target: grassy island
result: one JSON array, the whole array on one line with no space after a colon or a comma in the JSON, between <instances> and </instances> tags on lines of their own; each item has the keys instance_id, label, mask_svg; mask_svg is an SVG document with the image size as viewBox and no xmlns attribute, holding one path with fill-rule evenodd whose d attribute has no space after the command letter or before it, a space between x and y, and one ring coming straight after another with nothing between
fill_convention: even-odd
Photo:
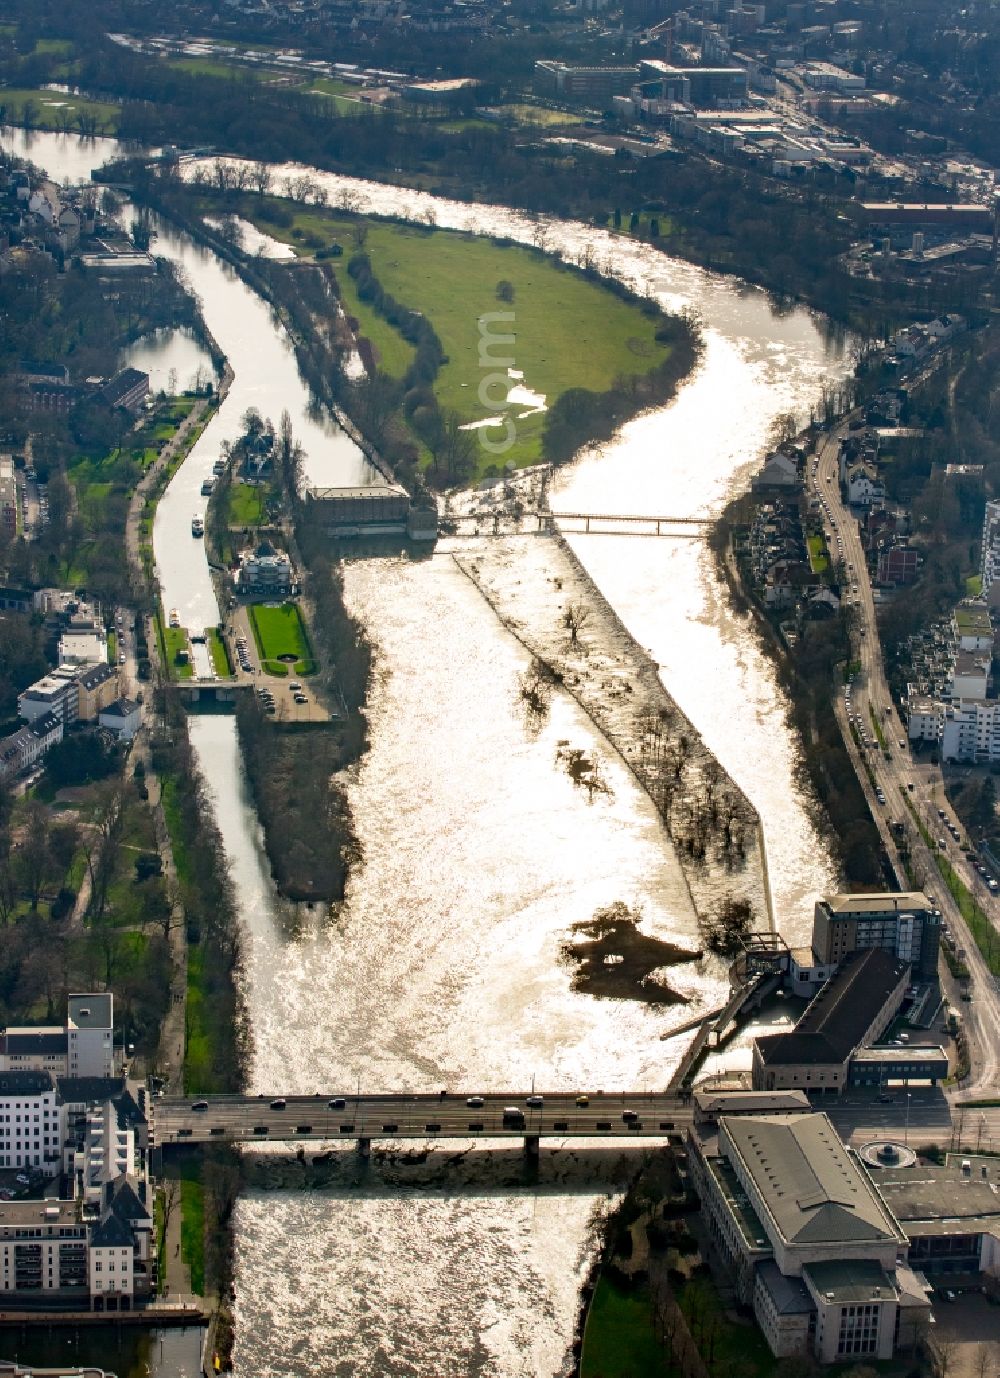
<instances>
[{"instance_id":1,"label":"grassy island","mask_svg":"<svg viewBox=\"0 0 1000 1378\"><path fill-rule=\"evenodd\" d=\"M324 208L306 207L275 198L243 197L239 209L263 231L293 246L298 259L330 263L345 311L354 322L368 367L395 381L402 390L401 407L424 468L434 467L427 426L420 424L428 387L442 416L462 427L478 426L491 417L510 417L511 426L486 430L488 441L511 440L502 451L480 444L472 431L470 478L479 478L495 467L522 466L565 455L552 453L551 437L562 399L582 393L605 400L615 420L662 399L653 386L669 370L666 395L691 364L689 330L651 305L536 248L428 226L368 219ZM400 313L416 313L429 323L439 344L437 370L428 378L410 331L395 318ZM505 402L507 388L517 389Z\"/></svg>"}]
</instances>

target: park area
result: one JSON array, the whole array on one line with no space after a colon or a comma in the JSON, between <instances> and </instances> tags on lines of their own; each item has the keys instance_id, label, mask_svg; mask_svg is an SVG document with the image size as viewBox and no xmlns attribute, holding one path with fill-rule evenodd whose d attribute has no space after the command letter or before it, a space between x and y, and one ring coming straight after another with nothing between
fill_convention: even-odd
<instances>
[{"instance_id":1,"label":"park area","mask_svg":"<svg viewBox=\"0 0 1000 1378\"><path fill-rule=\"evenodd\" d=\"M535 248L432 227L364 219L324 208L306 207L273 198L248 198L243 210L265 232L292 245L299 256L328 256L335 245L343 252L335 271L346 311L357 319L361 335L370 342L377 367L394 378L402 378L414 359L414 348L365 298L370 295L346 270L352 255L363 251L381 288L402 305L427 317L440 340L443 360L432 387L440 408L469 426L506 412L516 423L514 444L504 452L504 461L522 465L540 461L546 412L570 388L605 394L624 378L643 378L670 356L673 345L656 337L664 319L638 302L621 298L601 282L589 278ZM493 315L492 340L484 354L481 321ZM518 386L514 396L504 403L505 381ZM493 460L489 450L481 449L481 468ZM492 379L488 394L480 395L484 377Z\"/></svg>"},{"instance_id":2,"label":"park area","mask_svg":"<svg viewBox=\"0 0 1000 1378\"><path fill-rule=\"evenodd\" d=\"M304 624L298 606L292 602L279 605L252 605L248 611L262 667L267 673L283 677L292 672L300 677L314 673L315 666Z\"/></svg>"}]
</instances>

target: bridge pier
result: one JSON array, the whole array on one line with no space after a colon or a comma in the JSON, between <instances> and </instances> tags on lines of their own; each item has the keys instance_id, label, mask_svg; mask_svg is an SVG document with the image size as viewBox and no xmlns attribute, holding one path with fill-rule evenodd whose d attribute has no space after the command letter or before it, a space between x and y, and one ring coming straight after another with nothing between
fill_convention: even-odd
<instances>
[{"instance_id":1,"label":"bridge pier","mask_svg":"<svg viewBox=\"0 0 1000 1378\"><path fill-rule=\"evenodd\" d=\"M358 1137L357 1144L357 1151L360 1157L367 1160L370 1156L371 1148L371 1140L369 1136Z\"/></svg>"},{"instance_id":2,"label":"bridge pier","mask_svg":"<svg viewBox=\"0 0 1000 1378\"><path fill-rule=\"evenodd\" d=\"M539 1155L539 1140L540 1136L537 1134L527 1134L524 1138L524 1154L526 1158L538 1160Z\"/></svg>"}]
</instances>

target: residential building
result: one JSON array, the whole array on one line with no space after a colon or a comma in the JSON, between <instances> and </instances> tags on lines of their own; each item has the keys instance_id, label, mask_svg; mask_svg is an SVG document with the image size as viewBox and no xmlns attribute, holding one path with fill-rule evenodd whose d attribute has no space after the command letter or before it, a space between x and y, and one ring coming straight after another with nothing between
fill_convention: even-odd
<instances>
[{"instance_id":1,"label":"residential building","mask_svg":"<svg viewBox=\"0 0 1000 1378\"><path fill-rule=\"evenodd\" d=\"M982 588L984 597L1000 577L1000 500L989 500L986 502L981 546L981 562Z\"/></svg>"},{"instance_id":2,"label":"residential building","mask_svg":"<svg viewBox=\"0 0 1000 1378\"><path fill-rule=\"evenodd\" d=\"M949 696L954 699L984 699L987 693L992 655L971 651L960 650L956 653L950 679Z\"/></svg>"},{"instance_id":3,"label":"residential building","mask_svg":"<svg viewBox=\"0 0 1000 1378\"><path fill-rule=\"evenodd\" d=\"M994 700L960 698L938 706L938 737L942 760L988 763L1000 761L1000 701Z\"/></svg>"},{"instance_id":4,"label":"residential building","mask_svg":"<svg viewBox=\"0 0 1000 1378\"><path fill-rule=\"evenodd\" d=\"M9 539L13 538L17 532L18 503L13 458L8 454L0 454L0 532Z\"/></svg>"},{"instance_id":5,"label":"residential building","mask_svg":"<svg viewBox=\"0 0 1000 1378\"><path fill-rule=\"evenodd\" d=\"M862 462L847 469L847 481L848 501L851 505L867 507L884 502L885 498L885 486L872 468Z\"/></svg>"},{"instance_id":6,"label":"residential building","mask_svg":"<svg viewBox=\"0 0 1000 1378\"><path fill-rule=\"evenodd\" d=\"M33 684L18 696L18 711L21 718L30 723L46 715L51 714L66 725L75 722L79 715L79 693L77 685L78 666L61 666Z\"/></svg>"},{"instance_id":7,"label":"residential building","mask_svg":"<svg viewBox=\"0 0 1000 1378\"><path fill-rule=\"evenodd\" d=\"M113 409L123 408L135 416L141 411L146 398L149 394L149 375L139 370L129 367L116 374L99 389L95 395L96 399Z\"/></svg>"},{"instance_id":8,"label":"residential building","mask_svg":"<svg viewBox=\"0 0 1000 1378\"><path fill-rule=\"evenodd\" d=\"M836 974L823 986L807 1008L794 1031L758 1037L753 1042L752 1088L763 1091L804 1090L810 1095L839 1096L850 1081L850 1063L856 1051L876 1041L890 1023L901 1004L910 982L910 964L876 947L853 953L842 961Z\"/></svg>"},{"instance_id":9,"label":"residential building","mask_svg":"<svg viewBox=\"0 0 1000 1378\"><path fill-rule=\"evenodd\" d=\"M67 1018L65 1025L9 1027L0 1034L0 1073L19 1071L41 1071L54 1076L91 1077L109 1078L114 1076L113 1027L113 995L109 992L71 994L68 999Z\"/></svg>"},{"instance_id":10,"label":"residential building","mask_svg":"<svg viewBox=\"0 0 1000 1378\"><path fill-rule=\"evenodd\" d=\"M984 604L971 602L960 604L953 614L953 621L956 640L960 650L967 651L992 652L994 637L993 627L988 608Z\"/></svg>"},{"instance_id":11,"label":"residential building","mask_svg":"<svg viewBox=\"0 0 1000 1378\"><path fill-rule=\"evenodd\" d=\"M148 1126L145 1113L129 1086L121 1079L60 1077L54 1082L50 1072L0 1073L0 1163L24 1169L35 1181L66 1171L73 1199L21 1199L0 1201L0 1292L34 1298L49 1292L54 1305L102 1311L131 1310L137 1300L154 1295L156 1279L153 1239L152 1194L148 1176ZM136 1088L140 1100L146 1101L146 1090Z\"/></svg>"},{"instance_id":12,"label":"residential building","mask_svg":"<svg viewBox=\"0 0 1000 1378\"><path fill-rule=\"evenodd\" d=\"M0 1072L0 1168L34 1169L50 1178L58 1173L62 1159L62 1114L57 1102L56 1088L51 1072L34 1070Z\"/></svg>"},{"instance_id":13,"label":"residential building","mask_svg":"<svg viewBox=\"0 0 1000 1378\"><path fill-rule=\"evenodd\" d=\"M790 1113L765 1116L721 1115L716 1133L691 1132L691 1170L702 1202L702 1220L728 1267L740 1300L751 1306L775 1356L808 1355L823 1363L886 1359L912 1344L929 1316L928 1292L907 1264L908 1238L871 1181L823 1113Z\"/></svg>"},{"instance_id":14,"label":"residential building","mask_svg":"<svg viewBox=\"0 0 1000 1378\"><path fill-rule=\"evenodd\" d=\"M852 953L876 947L913 966L915 975L927 980L936 979L940 934L940 914L922 891L895 893L870 892L839 894L818 900L814 908L813 950L820 961L837 965Z\"/></svg>"},{"instance_id":15,"label":"residential building","mask_svg":"<svg viewBox=\"0 0 1000 1378\"><path fill-rule=\"evenodd\" d=\"M773 488L793 488L801 486L801 479L798 464L794 457L780 452L768 456L762 468L752 479L751 486L755 491Z\"/></svg>"},{"instance_id":16,"label":"residential building","mask_svg":"<svg viewBox=\"0 0 1000 1378\"><path fill-rule=\"evenodd\" d=\"M102 663L82 668L77 677L78 703L77 714L80 721L91 722L96 720L101 710L111 704L119 696L117 670L106 663Z\"/></svg>"},{"instance_id":17,"label":"residential building","mask_svg":"<svg viewBox=\"0 0 1000 1378\"><path fill-rule=\"evenodd\" d=\"M64 730L62 721L49 713L36 718L28 725L0 741L0 780L10 780L28 770L42 758L51 746L63 738Z\"/></svg>"},{"instance_id":18,"label":"residential building","mask_svg":"<svg viewBox=\"0 0 1000 1378\"><path fill-rule=\"evenodd\" d=\"M73 619L60 636L57 653L59 665L93 665L107 662L108 650L106 632L102 624L83 619Z\"/></svg>"},{"instance_id":19,"label":"residential building","mask_svg":"<svg viewBox=\"0 0 1000 1378\"><path fill-rule=\"evenodd\" d=\"M130 742L134 737L142 725L142 707L139 703L121 696L99 712L98 719L99 726L107 729L120 741Z\"/></svg>"},{"instance_id":20,"label":"residential building","mask_svg":"<svg viewBox=\"0 0 1000 1378\"><path fill-rule=\"evenodd\" d=\"M114 1075L113 1031L114 998L111 992L71 994L68 998L66 1031L68 1039L68 1075L72 1077L110 1077Z\"/></svg>"},{"instance_id":21,"label":"residential building","mask_svg":"<svg viewBox=\"0 0 1000 1378\"><path fill-rule=\"evenodd\" d=\"M937 743L940 738L944 714L944 706L934 700L924 697L917 697L910 700L908 707L908 736L911 741Z\"/></svg>"}]
</instances>

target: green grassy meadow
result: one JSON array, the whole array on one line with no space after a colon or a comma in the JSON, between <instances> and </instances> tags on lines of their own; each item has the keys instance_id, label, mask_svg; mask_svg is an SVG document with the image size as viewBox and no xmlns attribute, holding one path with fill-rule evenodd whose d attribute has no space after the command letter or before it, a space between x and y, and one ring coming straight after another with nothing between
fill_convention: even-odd
<instances>
[{"instance_id":1,"label":"green grassy meadow","mask_svg":"<svg viewBox=\"0 0 1000 1378\"><path fill-rule=\"evenodd\" d=\"M646 374L666 357L670 348L656 341L657 318L530 248L498 243L462 233L371 220L363 247L383 288L404 305L427 315L436 330L447 358L434 384L440 405L468 424L498 413L504 386L496 379L485 404L479 396L481 383L491 374L506 371L493 360L510 359L529 390L544 396L548 405L571 387L605 392L622 376ZM278 229L263 219L258 222L265 231L289 243L304 256L336 239L344 247L344 258L335 265L347 312L358 317L362 333L375 345L381 370L402 377L413 353L394 329L358 300L346 263L355 249L356 220L330 211L295 207L293 225ZM503 459L522 465L540 459L544 413L522 416L524 408L512 403L509 409L517 424L517 439ZM481 355L480 319L495 312L507 315L487 328L514 337L510 344L494 343L485 358ZM512 283L514 299L506 303L497 299L497 283Z\"/></svg>"},{"instance_id":2,"label":"green grassy meadow","mask_svg":"<svg viewBox=\"0 0 1000 1378\"><path fill-rule=\"evenodd\" d=\"M73 129L75 120L81 115L92 116L98 121L98 133L112 134L117 131L120 109L116 104L49 90L0 87L0 107L5 107L7 120L12 123L24 123L26 105L32 127L54 130L66 127Z\"/></svg>"},{"instance_id":3,"label":"green grassy meadow","mask_svg":"<svg viewBox=\"0 0 1000 1378\"><path fill-rule=\"evenodd\" d=\"M249 610L249 616L260 656L266 667L276 666L275 673L287 673L287 665L279 660L282 655L295 655L295 674L307 674L313 672L310 647L299 609L294 603L286 603L279 606L252 605Z\"/></svg>"}]
</instances>

